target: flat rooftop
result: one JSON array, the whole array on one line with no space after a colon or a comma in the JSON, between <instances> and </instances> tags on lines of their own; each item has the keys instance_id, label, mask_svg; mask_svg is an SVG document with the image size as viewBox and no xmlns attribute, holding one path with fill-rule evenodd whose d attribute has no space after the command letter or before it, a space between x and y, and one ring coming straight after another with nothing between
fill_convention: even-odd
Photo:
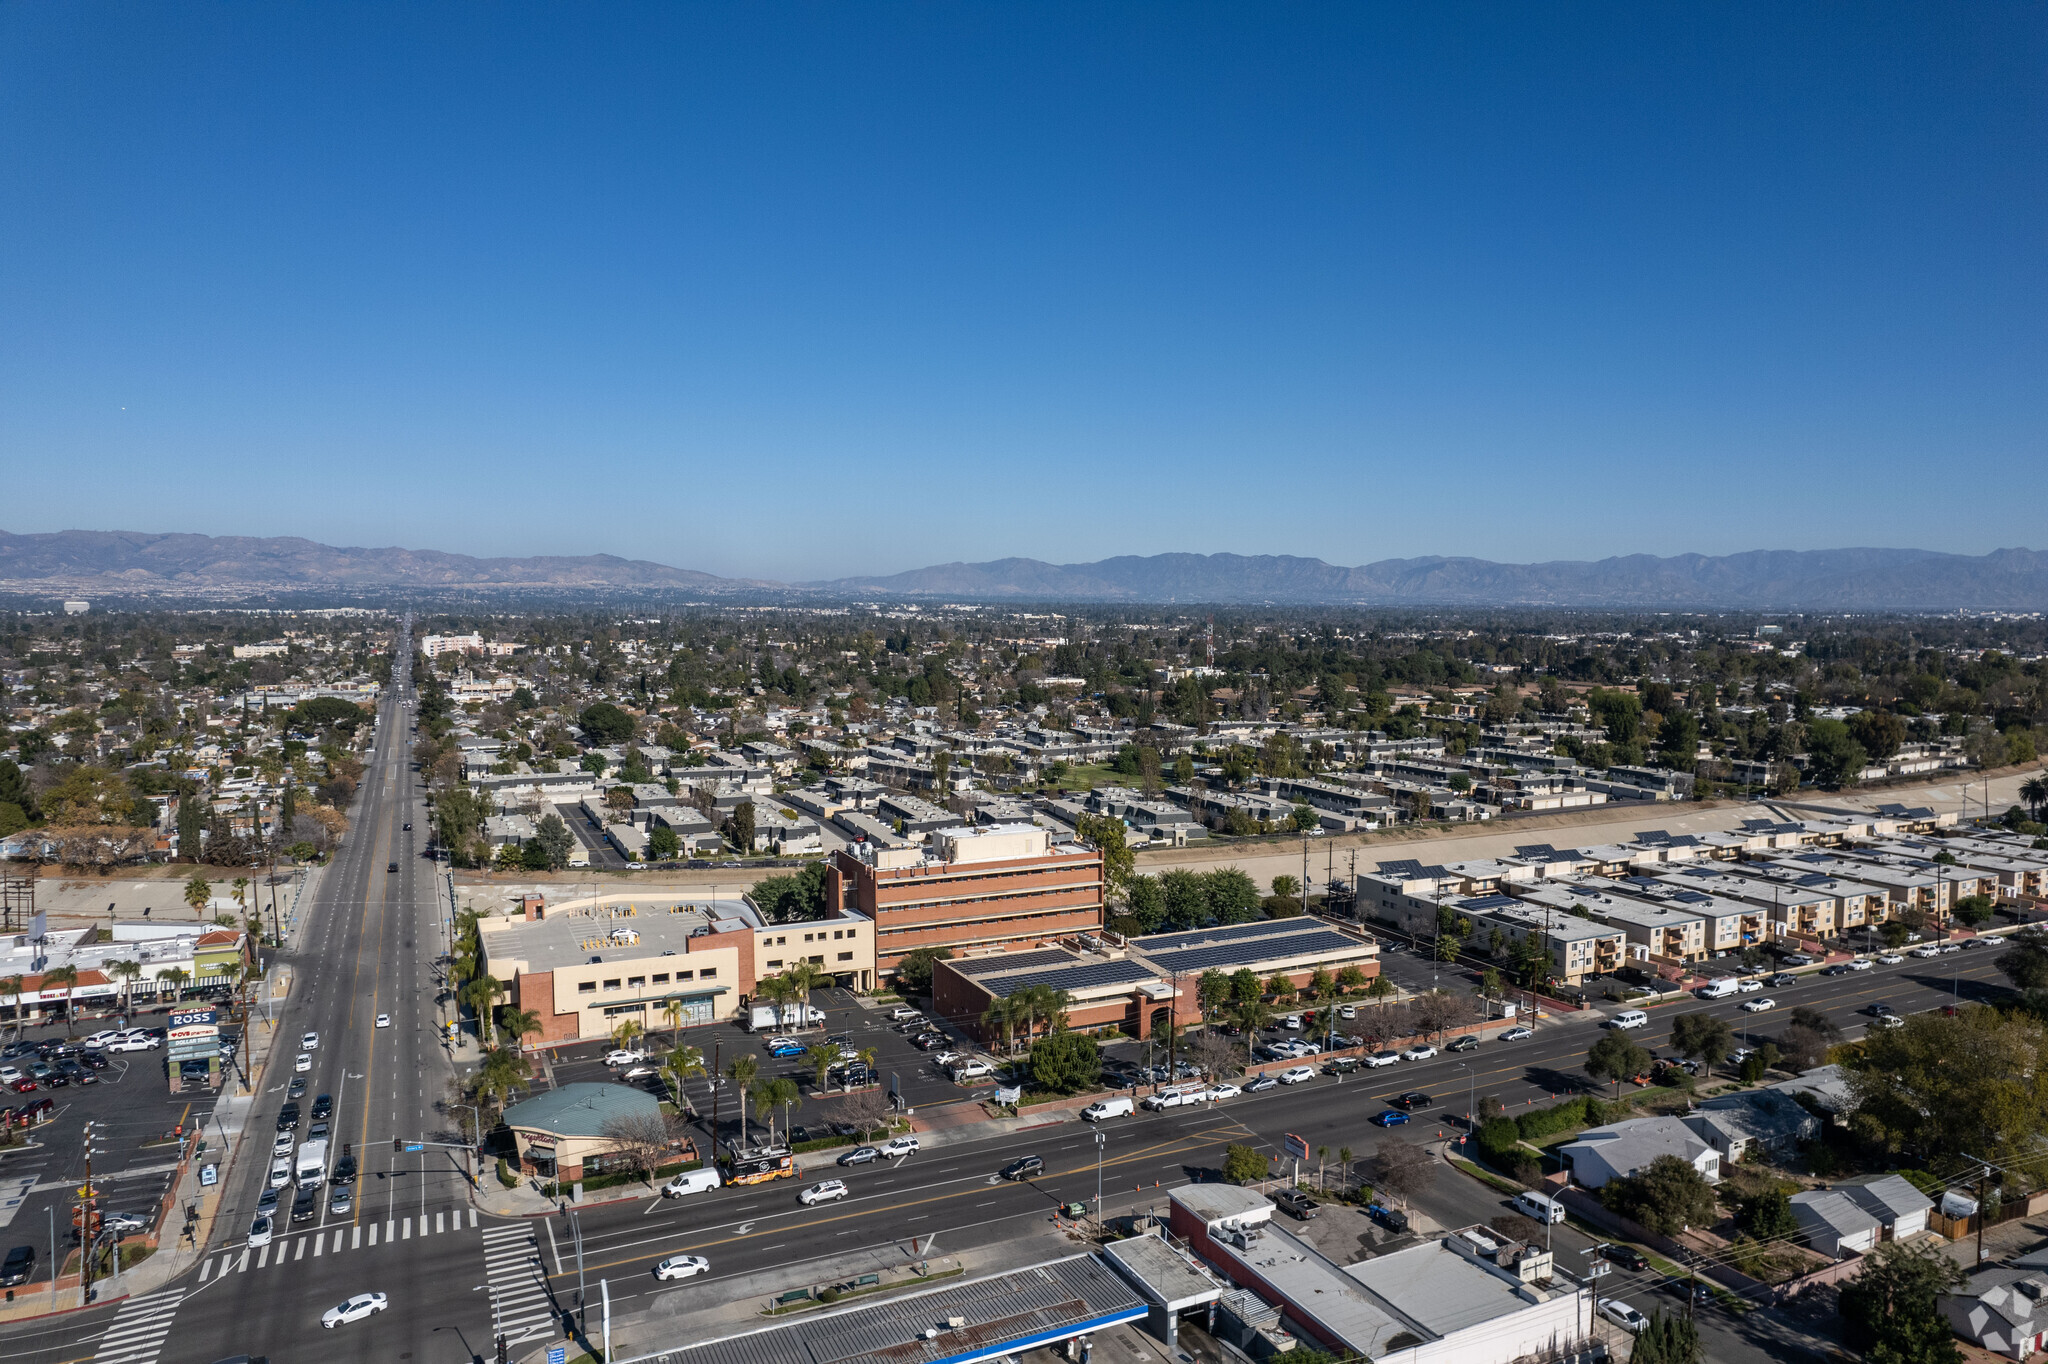
<instances>
[{"instance_id":1,"label":"flat rooftop","mask_svg":"<svg viewBox=\"0 0 2048 1364\"><path fill-rule=\"evenodd\" d=\"M526 971L538 972L587 963L592 956L627 958L686 953L689 940L716 927L758 929L764 927L752 906L740 899L653 899L549 911L538 921L483 919L480 935L487 957L522 961Z\"/></svg>"},{"instance_id":2,"label":"flat rooftop","mask_svg":"<svg viewBox=\"0 0 2048 1364\"><path fill-rule=\"evenodd\" d=\"M1148 1306L1118 1272L1097 1255L1085 1254L871 1303L807 1313L783 1323L623 1361L630 1364L958 1364L1025 1350L1146 1316ZM965 1318L961 1327L947 1326L954 1317Z\"/></svg>"}]
</instances>

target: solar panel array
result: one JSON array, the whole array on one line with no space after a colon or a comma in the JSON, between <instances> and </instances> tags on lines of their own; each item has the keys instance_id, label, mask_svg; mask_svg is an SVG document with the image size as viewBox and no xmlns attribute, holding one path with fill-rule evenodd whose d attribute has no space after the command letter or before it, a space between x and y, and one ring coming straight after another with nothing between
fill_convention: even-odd
<instances>
[{"instance_id":1,"label":"solar panel array","mask_svg":"<svg viewBox=\"0 0 2048 1364\"><path fill-rule=\"evenodd\" d=\"M1045 949L1034 951L1004 953L963 960L952 960L947 963L949 968L969 977L1032 967L1046 967L1074 961L1073 954L1059 949Z\"/></svg>"},{"instance_id":2,"label":"solar panel array","mask_svg":"<svg viewBox=\"0 0 2048 1364\"><path fill-rule=\"evenodd\" d=\"M1528 859L1549 859L1557 856L1557 851L1554 846L1546 843L1519 845L1514 849L1517 856Z\"/></svg>"},{"instance_id":3,"label":"solar panel array","mask_svg":"<svg viewBox=\"0 0 2048 1364\"><path fill-rule=\"evenodd\" d=\"M1036 985L1044 985L1056 990L1077 990L1156 978L1156 971L1132 961L1087 962L1017 975L997 977L984 983L984 987L995 996L1006 997Z\"/></svg>"},{"instance_id":4,"label":"solar panel array","mask_svg":"<svg viewBox=\"0 0 2048 1364\"><path fill-rule=\"evenodd\" d=\"M1246 924L1152 934L1130 940L1134 949L1148 954L1176 950L1204 943L1283 935L1301 930L1302 924L1291 920L1262 920Z\"/></svg>"},{"instance_id":5,"label":"solar panel array","mask_svg":"<svg viewBox=\"0 0 2048 1364\"><path fill-rule=\"evenodd\" d=\"M1409 878L1420 876L1423 865L1416 859L1402 859L1377 862L1377 872L1382 875Z\"/></svg>"},{"instance_id":6,"label":"solar panel array","mask_svg":"<svg viewBox=\"0 0 2048 1364\"><path fill-rule=\"evenodd\" d=\"M1340 952L1359 948L1359 941L1329 929L1299 934L1282 941L1223 943L1168 953L1152 953L1152 958L1169 971L1183 974L1215 968L1243 966L1273 957Z\"/></svg>"}]
</instances>

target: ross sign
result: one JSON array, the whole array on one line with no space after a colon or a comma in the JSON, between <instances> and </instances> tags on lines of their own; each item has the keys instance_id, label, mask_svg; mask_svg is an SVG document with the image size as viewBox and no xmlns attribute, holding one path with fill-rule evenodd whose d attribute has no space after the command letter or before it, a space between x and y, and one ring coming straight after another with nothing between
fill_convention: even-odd
<instances>
[{"instance_id":1,"label":"ross sign","mask_svg":"<svg viewBox=\"0 0 2048 1364\"><path fill-rule=\"evenodd\" d=\"M212 1008L175 1010L170 1014L167 1038L172 1044L195 1039L212 1039L218 1036L218 1012Z\"/></svg>"},{"instance_id":2,"label":"ross sign","mask_svg":"<svg viewBox=\"0 0 2048 1364\"><path fill-rule=\"evenodd\" d=\"M1308 1144L1304 1138L1296 1134L1288 1133L1284 1135L1284 1150L1291 1156L1300 1160L1306 1160L1310 1158L1310 1152Z\"/></svg>"}]
</instances>

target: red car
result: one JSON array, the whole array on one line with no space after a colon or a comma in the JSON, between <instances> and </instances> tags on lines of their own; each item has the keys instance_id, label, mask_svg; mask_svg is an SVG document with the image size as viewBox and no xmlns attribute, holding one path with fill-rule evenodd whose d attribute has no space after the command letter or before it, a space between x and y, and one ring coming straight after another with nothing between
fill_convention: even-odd
<instances>
[{"instance_id":1,"label":"red car","mask_svg":"<svg viewBox=\"0 0 2048 1364\"><path fill-rule=\"evenodd\" d=\"M30 1077L24 1076L11 1082L9 1086L13 1092L20 1093L35 1092L38 1087L35 1081Z\"/></svg>"},{"instance_id":2,"label":"red car","mask_svg":"<svg viewBox=\"0 0 2048 1364\"><path fill-rule=\"evenodd\" d=\"M22 1105L17 1111L25 1125L47 1117L54 1112L56 1107L54 1099L46 1098Z\"/></svg>"}]
</instances>

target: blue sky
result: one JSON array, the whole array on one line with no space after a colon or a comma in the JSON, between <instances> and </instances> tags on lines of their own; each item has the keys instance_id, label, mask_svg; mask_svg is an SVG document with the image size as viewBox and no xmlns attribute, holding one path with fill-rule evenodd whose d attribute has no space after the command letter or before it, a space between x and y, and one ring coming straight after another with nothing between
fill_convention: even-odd
<instances>
[{"instance_id":1,"label":"blue sky","mask_svg":"<svg viewBox=\"0 0 2048 1364\"><path fill-rule=\"evenodd\" d=\"M2048 11L2037 4L1848 5L117 5L26 2L0 6L0 453L11 475L0 526L288 535L490 554L610 552L724 573L795 579L1017 555L1064 561L1173 550L1308 554L1347 564L1431 552L1516 560L1863 545L2038 548L2048 473Z\"/></svg>"}]
</instances>

